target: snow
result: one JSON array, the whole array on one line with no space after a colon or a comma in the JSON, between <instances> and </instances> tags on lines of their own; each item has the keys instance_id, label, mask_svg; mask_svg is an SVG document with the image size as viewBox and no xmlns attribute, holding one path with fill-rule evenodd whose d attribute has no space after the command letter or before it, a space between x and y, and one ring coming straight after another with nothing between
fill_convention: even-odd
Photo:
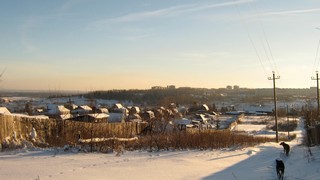
<instances>
[{"instance_id":1,"label":"snow","mask_svg":"<svg viewBox=\"0 0 320 180\"><path fill-rule=\"evenodd\" d=\"M0 114L11 114L9 110L5 107L0 107Z\"/></svg>"},{"instance_id":2,"label":"snow","mask_svg":"<svg viewBox=\"0 0 320 180\"><path fill-rule=\"evenodd\" d=\"M154 152L142 151L126 151L118 156L114 153L102 154L104 153L84 153L60 150L56 149L36 149L32 150L24 149L0 153L0 179L104 179L119 179L123 180L142 179L202 179L206 180L217 179L253 180L260 179L267 180L276 179L275 166L275 159L282 158L285 164L285 180L298 179L308 179L315 180L320 178L320 147L315 147L309 148L314 156L311 156L307 147L301 145L304 133L303 128L303 122L301 119L299 125L295 132L290 133L297 133L297 138L290 142L286 142L292 147L288 158L284 155L282 147L279 143L271 142L260 144L254 147L221 149L215 150L174 150Z\"/></svg>"}]
</instances>

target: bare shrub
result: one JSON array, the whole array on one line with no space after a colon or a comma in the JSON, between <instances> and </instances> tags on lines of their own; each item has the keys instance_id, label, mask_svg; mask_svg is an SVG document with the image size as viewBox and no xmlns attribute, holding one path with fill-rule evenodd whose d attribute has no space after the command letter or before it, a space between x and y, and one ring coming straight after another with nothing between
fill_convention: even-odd
<instances>
[{"instance_id":1,"label":"bare shrub","mask_svg":"<svg viewBox=\"0 0 320 180\"><path fill-rule=\"evenodd\" d=\"M260 137L255 137L247 135L235 134L230 131L226 130L222 131L210 130L202 131L180 132L178 131L170 133L165 133L153 134L153 140L150 139L150 136L144 136L139 138L140 148L153 150L168 149L172 148L177 149L215 149L233 147L252 146L256 144L271 141L271 139ZM152 141L152 143L149 142Z\"/></svg>"},{"instance_id":2,"label":"bare shrub","mask_svg":"<svg viewBox=\"0 0 320 180\"><path fill-rule=\"evenodd\" d=\"M51 147L62 147L65 145L69 145L73 147L77 146L81 146L88 151L113 152L119 152L119 146L121 151L126 150L148 149L151 150L188 149L216 149L229 147L250 146L263 142L271 141L269 140L271 139L254 137L249 135L237 134L228 130L207 130L191 129L183 130L175 129L171 131L152 131L152 129L145 134L140 135L143 130L147 127L147 124L133 123L118 123L114 124L110 123L95 123L68 121L58 121L54 119L39 120L27 118L26 119L0 116L1 121L7 121L10 126L7 125L3 127L2 137L6 137L16 131L18 136L27 139L32 128L36 130L40 140ZM117 138L132 138L138 136L138 138L132 141L122 141ZM95 138L109 138L110 140L96 142L91 140ZM92 139L81 144L79 138L84 139ZM41 144L34 144L37 146L41 146ZM4 148L5 144L3 144L2 149Z\"/></svg>"}]
</instances>

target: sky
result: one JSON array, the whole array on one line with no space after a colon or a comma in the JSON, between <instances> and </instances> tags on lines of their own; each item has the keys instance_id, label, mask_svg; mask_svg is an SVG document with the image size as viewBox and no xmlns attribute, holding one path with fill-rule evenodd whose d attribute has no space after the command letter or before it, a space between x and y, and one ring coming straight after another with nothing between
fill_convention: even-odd
<instances>
[{"instance_id":1,"label":"sky","mask_svg":"<svg viewBox=\"0 0 320 180\"><path fill-rule=\"evenodd\" d=\"M275 82L278 88L308 88L316 85L316 81L311 80L319 69L320 55L319 51L320 31L320 0L156 0L54 0L0 0L0 73L2 73L0 89L41 90L79 90L83 91L121 89L148 89L154 86L174 85L178 87L218 88L230 85L237 85L248 88L272 88L272 81L267 79L274 74L281 77Z\"/></svg>"}]
</instances>

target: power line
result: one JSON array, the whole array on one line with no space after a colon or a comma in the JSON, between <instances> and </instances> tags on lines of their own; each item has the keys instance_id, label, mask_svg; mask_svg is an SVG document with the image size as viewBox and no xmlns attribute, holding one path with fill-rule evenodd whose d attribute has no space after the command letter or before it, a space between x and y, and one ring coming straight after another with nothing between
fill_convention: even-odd
<instances>
[{"instance_id":1,"label":"power line","mask_svg":"<svg viewBox=\"0 0 320 180\"><path fill-rule=\"evenodd\" d=\"M319 39L317 46L317 48L314 61L312 68L313 67L312 69L311 76L310 86L312 86L312 82L313 78L312 76L314 72L314 71L318 71L318 61L317 63L319 52L320 45L320 41Z\"/></svg>"},{"instance_id":2,"label":"power line","mask_svg":"<svg viewBox=\"0 0 320 180\"><path fill-rule=\"evenodd\" d=\"M4 74L6 69L4 69L0 75L0 82L3 80L1 79L3 75Z\"/></svg>"},{"instance_id":3,"label":"power line","mask_svg":"<svg viewBox=\"0 0 320 180\"><path fill-rule=\"evenodd\" d=\"M239 5L235 4L235 7L242 23L247 34L248 38L249 39L252 46L255 52L256 56L257 56L262 67L264 71L266 76L268 75L265 67L260 56L256 46L250 34L248 29L247 24L244 20L244 19L238 8L238 6Z\"/></svg>"},{"instance_id":4,"label":"power line","mask_svg":"<svg viewBox=\"0 0 320 180\"><path fill-rule=\"evenodd\" d=\"M318 58L317 66L316 64L316 69L314 70L318 70L319 68L320 58L318 56L317 60Z\"/></svg>"},{"instance_id":5,"label":"power line","mask_svg":"<svg viewBox=\"0 0 320 180\"><path fill-rule=\"evenodd\" d=\"M274 57L271 49L270 44L267 37L264 26L261 19L261 16L256 5L255 4L253 5L256 15L257 19L261 29L262 33L264 39L266 44L267 44L268 50L269 53L272 61L272 63L271 63L268 55L266 55L271 67L272 67L272 69L276 70L277 73L279 74L279 73ZM267 54L267 52L264 46L264 43L262 43L266 54Z\"/></svg>"}]
</instances>

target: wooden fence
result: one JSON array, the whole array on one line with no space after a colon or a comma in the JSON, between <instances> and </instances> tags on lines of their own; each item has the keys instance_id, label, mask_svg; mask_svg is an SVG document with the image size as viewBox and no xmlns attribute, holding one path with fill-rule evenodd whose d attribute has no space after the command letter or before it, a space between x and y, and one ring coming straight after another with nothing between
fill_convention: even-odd
<instances>
[{"instance_id":1,"label":"wooden fence","mask_svg":"<svg viewBox=\"0 0 320 180\"><path fill-rule=\"evenodd\" d=\"M87 138L118 137L129 138L135 136L141 132L147 125L144 123L131 122L121 123L93 123L70 121L60 121L53 119L38 118L28 117L22 117L10 115L6 115L0 114L0 139L1 141L7 137L11 136L15 133L19 139L29 139L29 135L34 127L36 131L39 138L43 142L45 142L52 146L74 143L78 142L79 134L82 138L89 139Z\"/></svg>"},{"instance_id":2,"label":"wooden fence","mask_svg":"<svg viewBox=\"0 0 320 180\"><path fill-rule=\"evenodd\" d=\"M316 125L316 126L309 127L307 130L308 144L310 146L315 145L319 145L320 143L320 125Z\"/></svg>"}]
</instances>

